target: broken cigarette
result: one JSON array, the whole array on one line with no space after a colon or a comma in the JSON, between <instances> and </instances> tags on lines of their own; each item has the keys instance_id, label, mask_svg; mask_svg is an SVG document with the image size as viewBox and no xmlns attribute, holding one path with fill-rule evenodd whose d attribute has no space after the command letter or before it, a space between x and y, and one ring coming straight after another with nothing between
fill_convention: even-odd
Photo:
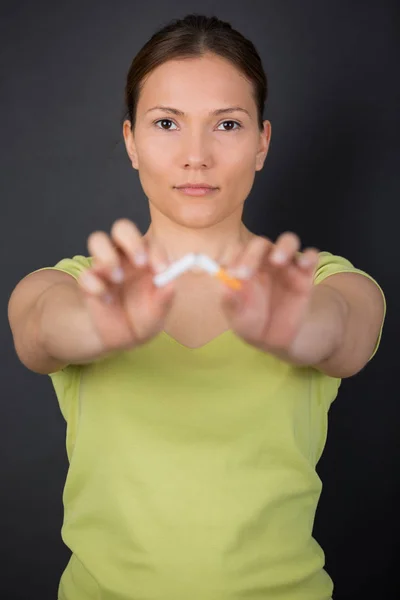
<instances>
[{"instance_id":1,"label":"broken cigarette","mask_svg":"<svg viewBox=\"0 0 400 600\"><path fill-rule=\"evenodd\" d=\"M198 267L221 280L224 283L233 289L240 289L243 285L238 279L231 276L213 260L204 254L198 254L190 253L172 264L162 273L157 274L153 279L154 284L158 287L161 287L167 284L194 266Z\"/></svg>"}]
</instances>

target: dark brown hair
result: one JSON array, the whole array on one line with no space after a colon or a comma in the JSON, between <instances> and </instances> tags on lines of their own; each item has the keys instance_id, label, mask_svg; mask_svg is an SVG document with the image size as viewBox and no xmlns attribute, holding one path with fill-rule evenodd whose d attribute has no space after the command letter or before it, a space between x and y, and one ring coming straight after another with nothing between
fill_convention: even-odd
<instances>
[{"instance_id":1,"label":"dark brown hair","mask_svg":"<svg viewBox=\"0 0 400 600\"><path fill-rule=\"evenodd\" d=\"M253 43L236 30L228 23L220 20L216 16L208 17L196 14L190 14L182 19L175 19L159 30L148 40L135 57L132 62L127 75L124 98L125 102L123 120L130 119L132 131L135 126L137 105L140 93L146 77L154 69L168 60L200 57L207 53L213 53L228 60L242 72L253 85L253 93L255 102L257 106L259 129L263 131L263 114L268 91L267 80L260 57Z\"/></svg>"}]
</instances>

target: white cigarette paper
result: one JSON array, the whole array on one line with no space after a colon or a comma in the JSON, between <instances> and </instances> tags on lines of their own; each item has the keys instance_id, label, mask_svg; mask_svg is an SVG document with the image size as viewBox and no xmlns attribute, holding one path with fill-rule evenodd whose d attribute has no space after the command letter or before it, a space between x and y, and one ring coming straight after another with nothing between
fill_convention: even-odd
<instances>
[{"instance_id":1,"label":"white cigarette paper","mask_svg":"<svg viewBox=\"0 0 400 600\"><path fill-rule=\"evenodd\" d=\"M207 272L212 275L217 274L220 270L218 263L206 255L190 253L171 264L164 272L156 275L153 279L154 284L158 287L162 287L181 275L193 267L196 267Z\"/></svg>"},{"instance_id":2,"label":"white cigarette paper","mask_svg":"<svg viewBox=\"0 0 400 600\"><path fill-rule=\"evenodd\" d=\"M162 273L157 274L153 278L153 283L158 287L164 286L182 274L196 264L197 256L193 253L189 253L177 261L173 263Z\"/></svg>"},{"instance_id":3,"label":"white cigarette paper","mask_svg":"<svg viewBox=\"0 0 400 600\"><path fill-rule=\"evenodd\" d=\"M203 254L201 254L197 256L196 266L197 265L198 266L212 275L216 274L220 269L220 266L213 260L207 256Z\"/></svg>"}]
</instances>

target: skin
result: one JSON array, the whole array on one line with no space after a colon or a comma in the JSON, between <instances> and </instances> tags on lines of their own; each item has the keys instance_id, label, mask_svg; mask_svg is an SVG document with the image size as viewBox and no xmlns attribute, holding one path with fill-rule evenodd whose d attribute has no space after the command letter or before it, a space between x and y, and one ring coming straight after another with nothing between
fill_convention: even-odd
<instances>
[{"instance_id":1,"label":"skin","mask_svg":"<svg viewBox=\"0 0 400 600\"><path fill-rule=\"evenodd\" d=\"M286 310L275 322L281 339L273 338L281 350L283 339L286 346L295 338L309 301L313 271L318 253L314 251L309 264L304 268L299 265L289 267L300 247L300 240L294 233L286 232L278 238L276 248L285 252L288 261L271 270L271 264L267 269L267 281L264 275L265 259L274 245L271 241L250 232L242 222L244 203L252 188L256 172L262 169L267 155L271 138L271 123L266 119L260 132L252 85L230 62L216 55L208 54L199 58L168 61L152 71L144 83L138 103L135 127L132 132L129 119L123 123L123 133L127 152L133 168L137 169L143 190L149 201L151 224L143 239L161 246L171 262L190 252L205 253L224 267L245 266L250 269L251 278L238 293L216 282L206 274L187 273L178 279L177 287L182 293L176 298L167 323L174 331L182 322L187 304L210 308L204 321L199 325L203 336L207 325L207 338L220 329L222 322L212 323L212 316L220 305L224 314L223 327L230 327L249 342L259 346L264 342L265 332L276 307L289 307L292 312L289 327ZM186 182L204 182L218 187L217 192L201 197L186 196L173 188ZM218 116L210 116L210 111L237 106L248 112L234 111ZM180 110L185 115L176 115L164 109L150 110L160 105ZM290 301L282 302L283 296L289 296ZM276 293L271 296L271 282Z\"/></svg>"},{"instance_id":2,"label":"skin","mask_svg":"<svg viewBox=\"0 0 400 600\"><path fill-rule=\"evenodd\" d=\"M315 287L314 276L318 261L318 249L310 248L301 252L300 238L290 231L282 233L275 242L253 234L242 223L243 206L254 182L255 173L263 168L271 138L271 123L264 120L262 132L258 127L256 106L251 85L231 63L215 55L208 54L200 58L168 61L152 71L144 83L138 103L136 126L132 132L129 120L123 123L123 133L128 155L149 201L151 225L143 237L132 222L123 219L114 223L111 233L112 241L135 262L134 254L147 246L156 263L160 260L176 260L188 252L204 253L217 261L235 276L244 278L242 290L234 291L225 286L212 287L216 282L206 274L202 284L188 273L178 279L176 288L183 292L176 295L167 326L181 327L186 308L199 304L204 319L195 321L203 339L212 339L221 326L218 320L222 309L226 325L250 343L293 364L312 366L333 377L346 377L359 371L365 364L376 340L383 314L382 297L376 286L361 275L348 273L337 274ZM96 258L93 272L110 274L121 258L104 232L95 232L89 239L89 252ZM208 182L219 190L203 197L185 196L173 187L188 182ZM141 295L147 314L160 310L160 294L167 298L167 292L154 291L149 279L149 289ZM239 105L249 113L237 112L211 117L209 111ZM162 104L186 113L178 115L160 109L148 113L149 109ZM97 277L97 293L103 294L102 282ZM275 262L276 253L283 254L283 261ZM363 336L364 344L354 344ZM238 128L234 121L240 121L242 128ZM134 322L137 310L132 312Z\"/></svg>"},{"instance_id":3,"label":"skin","mask_svg":"<svg viewBox=\"0 0 400 600\"><path fill-rule=\"evenodd\" d=\"M138 102L135 129L131 132L131 123L127 119L123 125L123 134L127 152L133 168L137 170L144 192L148 199L151 218L151 225L143 237L150 242L154 240L164 248L171 262L189 252L205 253L222 264L229 264L236 252L255 236L242 223L244 203L252 188L256 172L263 168L271 138L271 124L267 119L263 123L263 132L258 127L256 104L252 94L252 84L228 61L218 56L208 54L200 58L168 61L152 71L145 82ZM215 193L201 197L186 196L173 187L188 182L203 182L220 188ZM209 111L233 106L243 107L249 114L237 111L210 117ZM158 105L173 107L184 112L186 116L178 116L164 110L146 111ZM241 129L233 121L241 123Z\"/></svg>"}]
</instances>

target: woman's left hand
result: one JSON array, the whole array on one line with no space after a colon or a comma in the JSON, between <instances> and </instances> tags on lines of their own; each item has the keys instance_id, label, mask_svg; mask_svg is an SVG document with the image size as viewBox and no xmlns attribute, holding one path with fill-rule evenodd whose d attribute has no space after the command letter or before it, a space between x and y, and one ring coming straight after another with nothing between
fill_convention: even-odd
<instances>
[{"instance_id":1,"label":"woman's left hand","mask_svg":"<svg viewBox=\"0 0 400 600\"><path fill-rule=\"evenodd\" d=\"M242 289L234 290L226 286L222 293L222 307L234 332L249 343L266 351L273 353L290 355L290 351L306 319L314 286L313 282L319 254L317 249L309 248L300 253L300 238L295 234L288 231L279 236L275 244L267 238L258 236L252 239L232 264L223 265L231 275L241 277ZM286 257L283 263L276 263L272 260L278 251ZM240 270L244 267L250 269L249 278L242 280Z\"/></svg>"}]
</instances>

